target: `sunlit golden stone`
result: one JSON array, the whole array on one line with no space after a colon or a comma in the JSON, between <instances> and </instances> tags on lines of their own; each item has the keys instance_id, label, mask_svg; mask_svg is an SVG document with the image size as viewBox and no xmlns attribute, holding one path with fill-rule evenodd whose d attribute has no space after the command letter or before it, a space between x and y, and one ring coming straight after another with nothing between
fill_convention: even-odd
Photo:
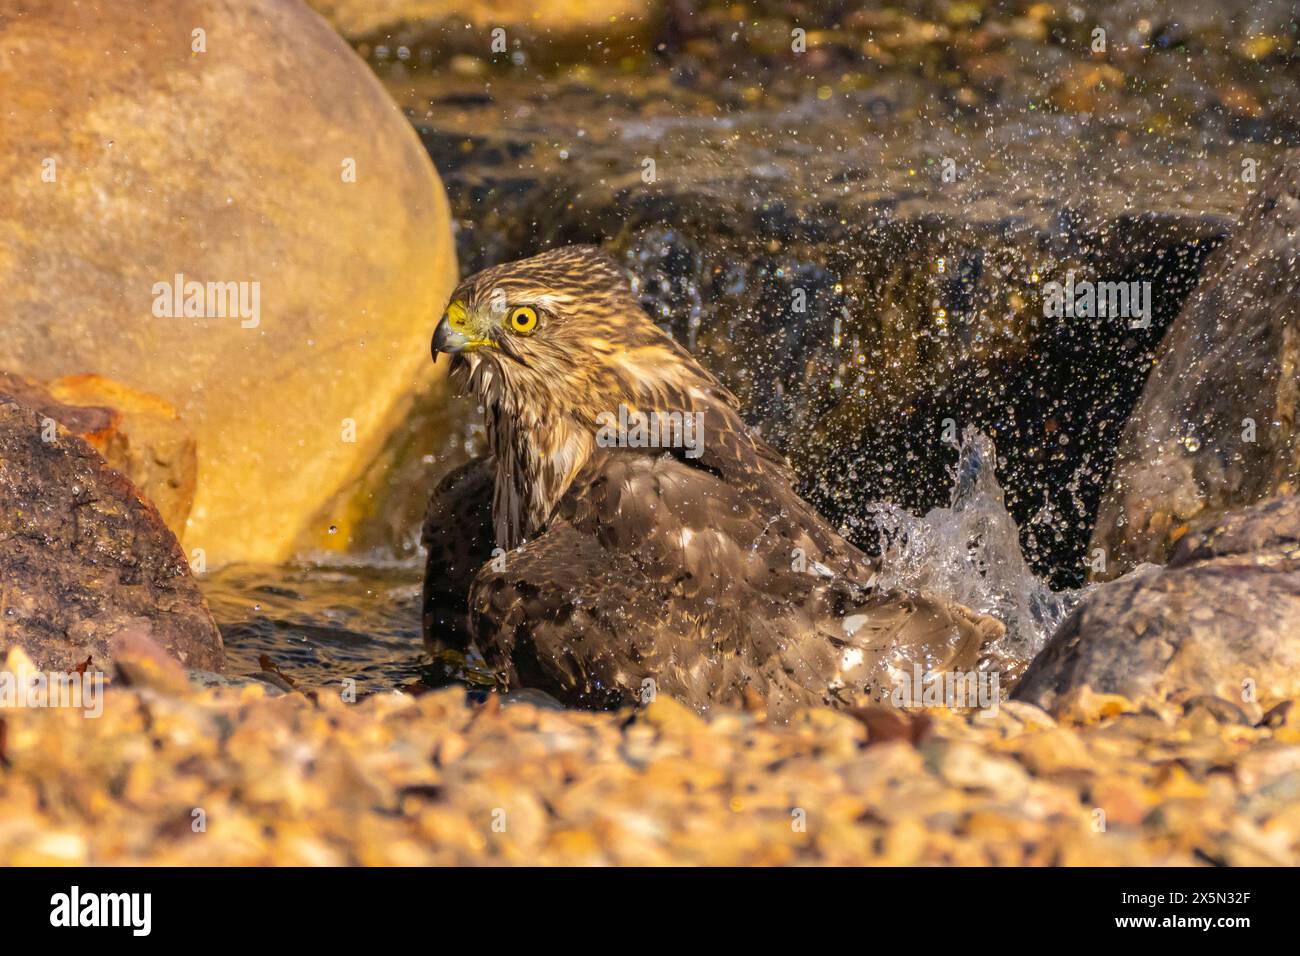
<instances>
[{"instance_id":1,"label":"sunlit golden stone","mask_svg":"<svg viewBox=\"0 0 1300 956\"><path fill-rule=\"evenodd\" d=\"M300 6L258 0L232 5L202 0L36 4L0 0L5 32L0 73L26 78L7 91L0 142L0 332L12 370L44 380L91 371L171 401L197 440L198 484L183 544L205 550L207 562L283 559L324 502L364 471L411 396L429 385L428 337L456 275L448 212L441 184L416 136L361 61L322 20ZM180 314L155 290L180 275L188 282L234 284L245 310L203 297L204 316Z\"/></svg>"},{"instance_id":2,"label":"sunlit golden stone","mask_svg":"<svg viewBox=\"0 0 1300 956\"><path fill-rule=\"evenodd\" d=\"M504 30L508 44L511 37L526 36L531 40L541 37L551 40L597 35L606 43L612 38L644 33L658 20L659 8L652 0L550 0L544 3L520 3L515 0L307 0L308 4L321 13L340 33L350 38L381 36L399 25L454 23L469 24L487 33L494 29Z\"/></svg>"}]
</instances>

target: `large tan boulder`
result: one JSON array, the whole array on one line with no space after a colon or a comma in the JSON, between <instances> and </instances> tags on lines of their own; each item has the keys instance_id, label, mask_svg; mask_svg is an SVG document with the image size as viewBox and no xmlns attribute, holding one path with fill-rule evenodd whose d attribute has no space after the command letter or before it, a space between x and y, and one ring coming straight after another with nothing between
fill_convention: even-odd
<instances>
[{"instance_id":1,"label":"large tan boulder","mask_svg":"<svg viewBox=\"0 0 1300 956\"><path fill-rule=\"evenodd\" d=\"M92 371L171 401L197 440L198 480L184 543L214 561L283 559L303 539L316 537L320 508L364 474L413 395L432 381L428 337L456 277L454 254L443 187L412 129L361 61L320 17L298 0L83 0L79 4L0 1L0 299L0 365L42 380Z\"/></svg>"}]
</instances>

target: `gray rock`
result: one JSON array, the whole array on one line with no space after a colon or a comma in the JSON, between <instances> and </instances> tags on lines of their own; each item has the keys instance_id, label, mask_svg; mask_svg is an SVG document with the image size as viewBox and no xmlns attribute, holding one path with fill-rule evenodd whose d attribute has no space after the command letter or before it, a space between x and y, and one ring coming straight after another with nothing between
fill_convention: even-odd
<instances>
[{"instance_id":1,"label":"gray rock","mask_svg":"<svg viewBox=\"0 0 1300 956\"><path fill-rule=\"evenodd\" d=\"M1270 704L1300 696L1300 497L1284 496L1213 519L1205 518L1176 544L1168 567L1146 565L1093 591L1068 618L1027 670L1012 696L1050 710L1069 692L1087 686L1096 692L1120 694L1131 699L1183 700L1190 706L1193 699L1207 694L1238 706L1255 721Z\"/></svg>"},{"instance_id":2,"label":"gray rock","mask_svg":"<svg viewBox=\"0 0 1300 956\"><path fill-rule=\"evenodd\" d=\"M1295 491L1300 473L1300 442L1295 425L1300 384L1300 312L1300 153L1294 152L1251 202L1231 240L1213 254L1196 289L1168 331L1142 395L1125 428L1109 488L1100 508L1091 546L1108 552L1107 574L1119 574L1144 561L1164 562L1190 519Z\"/></svg>"}]
</instances>

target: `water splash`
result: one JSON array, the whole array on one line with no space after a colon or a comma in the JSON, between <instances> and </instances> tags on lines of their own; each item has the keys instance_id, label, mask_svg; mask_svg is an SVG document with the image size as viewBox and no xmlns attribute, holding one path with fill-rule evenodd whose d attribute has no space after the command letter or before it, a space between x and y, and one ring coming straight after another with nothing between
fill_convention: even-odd
<instances>
[{"instance_id":1,"label":"water splash","mask_svg":"<svg viewBox=\"0 0 1300 956\"><path fill-rule=\"evenodd\" d=\"M881 557L878 581L882 587L935 592L1002 621L1008 630L993 651L1020 660L1027 660L1040 651L1057 627L1090 587L1054 591L1030 569L1022 553L1017 525L1007 509L995 471L997 459L993 441L973 427L963 432L949 506L933 509L920 518L893 504L875 504L868 511L880 535Z\"/></svg>"}]
</instances>

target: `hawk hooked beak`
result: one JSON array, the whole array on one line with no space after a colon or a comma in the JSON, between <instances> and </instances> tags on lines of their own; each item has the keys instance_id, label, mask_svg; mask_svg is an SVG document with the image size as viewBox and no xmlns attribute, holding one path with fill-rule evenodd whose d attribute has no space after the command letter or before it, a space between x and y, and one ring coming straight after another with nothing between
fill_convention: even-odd
<instances>
[{"instance_id":1,"label":"hawk hooked beak","mask_svg":"<svg viewBox=\"0 0 1300 956\"><path fill-rule=\"evenodd\" d=\"M452 302L437 327L432 342L432 353L435 363L439 353L455 354L473 350L482 346L492 347L496 344L490 339L472 337L467 333L471 332L465 307L461 302Z\"/></svg>"},{"instance_id":2,"label":"hawk hooked beak","mask_svg":"<svg viewBox=\"0 0 1300 956\"><path fill-rule=\"evenodd\" d=\"M467 337L460 332L451 328L445 316L437 326L432 342L432 352L435 362L439 353L458 353L465 350L470 341Z\"/></svg>"}]
</instances>

